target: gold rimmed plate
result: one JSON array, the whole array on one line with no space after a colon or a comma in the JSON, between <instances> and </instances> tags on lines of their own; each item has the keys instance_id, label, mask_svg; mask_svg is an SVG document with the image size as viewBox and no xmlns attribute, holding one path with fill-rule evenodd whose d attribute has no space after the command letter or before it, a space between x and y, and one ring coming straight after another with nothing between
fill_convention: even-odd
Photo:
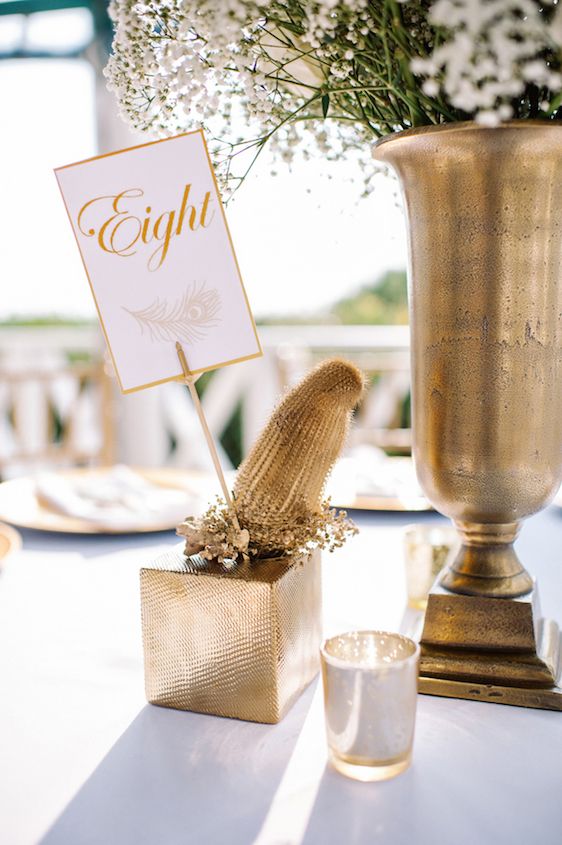
<instances>
[{"instance_id":1,"label":"gold rimmed plate","mask_svg":"<svg viewBox=\"0 0 562 845\"><path fill-rule=\"evenodd\" d=\"M106 524L98 520L94 522L59 512L42 500L37 493L36 478L25 476L0 483L0 519L19 528L75 534L122 534L167 531L175 528L179 520L159 517L140 521L132 515L130 524L123 523L118 525ZM209 498L214 492L213 478L205 472L187 472L173 468L157 469L142 469L134 468L134 472L153 485L165 489L185 492L186 517L196 502ZM111 473L111 468L103 469L78 468L56 472L57 476L72 481L84 482L102 479Z\"/></svg>"},{"instance_id":2,"label":"gold rimmed plate","mask_svg":"<svg viewBox=\"0 0 562 845\"><path fill-rule=\"evenodd\" d=\"M333 506L350 510L360 510L404 513L429 511L433 508L423 494L416 480L412 459L404 456L383 458L374 463L352 456L341 459L335 467L327 487L327 493Z\"/></svg>"},{"instance_id":3,"label":"gold rimmed plate","mask_svg":"<svg viewBox=\"0 0 562 845\"><path fill-rule=\"evenodd\" d=\"M333 501L334 506L348 510L358 510L407 513L412 512L427 512L433 510L432 506L423 496L399 497L390 495L386 496L382 495L377 496L365 495L359 495L342 503Z\"/></svg>"},{"instance_id":4,"label":"gold rimmed plate","mask_svg":"<svg viewBox=\"0 0 562 845\"><path fill-rule=\"evenodd\" d=\"M12 527L3 523L0 523L0 571L6 559L21 548L22 542L20 534Z\"/></svg>"}]
</instances>

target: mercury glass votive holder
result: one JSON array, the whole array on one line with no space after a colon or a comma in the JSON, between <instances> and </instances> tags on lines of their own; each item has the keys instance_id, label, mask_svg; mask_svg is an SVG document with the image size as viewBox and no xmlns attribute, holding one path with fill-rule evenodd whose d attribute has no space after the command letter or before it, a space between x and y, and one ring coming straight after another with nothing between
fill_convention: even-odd
<instances>
[{"instance_id":1,"label":"mercury glass votive holder","mask_svg":"<svg viewBox=\"0 0 562 845\"><path fill-rule=\"evenodd\" d=\"M408 602L408 606L414 609L425 611L429 592L437 577L452 555L456 553L460 545L459 536L455 528L451 525L437 525L415 524L406 527L404 531L404 557Z\"/></svg>"},{"instance_id":2,"label":"mercury glass votive holder","mask_svg":"<svg viewBox=\"0 0 562 845\"><path fill-rule=\"evenodd\" d=\"M321 649L321 656L327 737L330 761L341 774L362 781L376 781L388 779L407 769L411 760L416 712L419 645L402 635L378 631L357 631L338 635L325 641Z\"/></svg>"}]
</instances>

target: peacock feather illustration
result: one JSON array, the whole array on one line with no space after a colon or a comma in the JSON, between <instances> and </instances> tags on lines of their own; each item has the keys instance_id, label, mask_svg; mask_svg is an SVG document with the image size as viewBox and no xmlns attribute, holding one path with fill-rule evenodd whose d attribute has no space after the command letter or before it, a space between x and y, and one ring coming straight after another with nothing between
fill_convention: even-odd
<instances>
[{"instance_id":1,"label":"peacock feather illustration","mask_svg":"<svg viewBox=\"0 0 562 845\"><path fill-rule=\"evenodd\" d=\"M124 310L136 320L142 334L148 333L152 342L182 341L188 344L204 339L209 330L220 324L221 299L216 288L206 288L205 283L193 283L179 299L172 303L158 297L147 307L141 310L134 311L122 306Z\"/></svg>"}]
</instances>

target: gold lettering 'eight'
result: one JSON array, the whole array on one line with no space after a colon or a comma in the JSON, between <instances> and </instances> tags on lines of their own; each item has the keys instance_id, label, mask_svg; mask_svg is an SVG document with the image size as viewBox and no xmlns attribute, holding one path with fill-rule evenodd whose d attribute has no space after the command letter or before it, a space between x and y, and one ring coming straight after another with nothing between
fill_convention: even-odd
<instances>
[{"instance_id":1,"label":"gold lettering 'eight'","mask_svg":"<svg viewBox=\"0 0 562 845\"><path fill-rule=\"evenodd\" d=\"M85 203L79 211L77 222L80 232L86 237L95 237L100 248L105 252L124 257L129 257L137 253L140 244L160 243L149 256L147 263L148 271L154 271L160 268L167 256L172 239L182 234L185 222L193 233L201 227L206 229L213 220L215 212L209 209L212 199L210 191L206 192L199 207L188 203L192 185L187 183L184 188L183 196L179 210L164 211L153 221L151 214L152 210L151 206L145 206L144 216L137 216L130 210L131 202L144 196L144 191L139 188L127 189L116 195L103 195L92 199ZM93 205L109 201L110 213L97 229L86 222Z\"/></svg>"}]
</instances>

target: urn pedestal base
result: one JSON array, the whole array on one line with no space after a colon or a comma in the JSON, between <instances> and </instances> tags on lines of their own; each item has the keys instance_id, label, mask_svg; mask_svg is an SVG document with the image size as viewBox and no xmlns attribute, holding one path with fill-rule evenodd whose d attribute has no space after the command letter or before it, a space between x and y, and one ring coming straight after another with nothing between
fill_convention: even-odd
<instances>
[{"instance_id":1,"label":"urn pedestal base","mask_svg":"<svg viewBox=\"0 0 562 845\"><path fill-rule=\"evenodd\" d=\"M434 586L429 596L421 642L419 692L427 694L562 711L562 640L558 626L554 621L541 618L536 583L530 595L513 599L505 599L453 594L439 586Z\"/></svg>"}]
</instances>

